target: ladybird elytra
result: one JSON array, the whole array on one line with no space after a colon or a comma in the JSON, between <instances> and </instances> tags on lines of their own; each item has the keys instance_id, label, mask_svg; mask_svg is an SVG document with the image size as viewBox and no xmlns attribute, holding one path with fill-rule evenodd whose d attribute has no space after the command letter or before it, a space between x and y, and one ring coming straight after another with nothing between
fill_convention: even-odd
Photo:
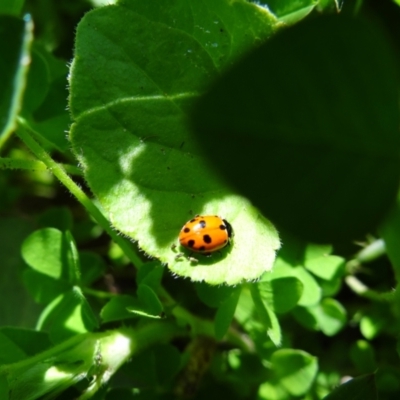
<instances>
[{"instance_id":1,"label":"ladybird elytra","mask_svg":"<svg viewBox=\"0 0 400 400\"><path fill-rule=\"evenodd\" d=\"M205 216L197 215L185 224L182 228L179 235L179 241L182 246L194 252L208 254L219 250L225 247L229 243L232 236L232 226L224 219L215 215L209 215Z\"/></svg>"}]
</instances>

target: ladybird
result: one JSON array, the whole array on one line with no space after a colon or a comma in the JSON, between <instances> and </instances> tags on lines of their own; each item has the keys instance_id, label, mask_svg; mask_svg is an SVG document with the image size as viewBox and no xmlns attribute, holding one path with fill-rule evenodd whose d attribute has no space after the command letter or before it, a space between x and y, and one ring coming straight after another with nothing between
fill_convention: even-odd
<instances>
[{"instance_id":1,"label":"ladybird","mask_svg":"<svg viewBox=\"0 0 400 400\"><path fill-rule=\"evenodd\" d=\"M203 216L197 215L185 224L182 228L179 235L179 241L182 246L194 252L208 255L223 248L230 243L233 231L231 225L224 219L218 216L213 215Z\"/></svg>"}]
</instances>

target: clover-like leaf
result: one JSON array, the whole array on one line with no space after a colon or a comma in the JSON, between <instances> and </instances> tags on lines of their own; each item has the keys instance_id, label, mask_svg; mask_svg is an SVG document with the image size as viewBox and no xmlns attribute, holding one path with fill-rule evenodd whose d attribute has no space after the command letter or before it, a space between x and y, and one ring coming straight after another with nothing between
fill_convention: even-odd
<instances>
[{"instance_id":1,"label":"clover-like leaf","mask_svg":"<svg viewBox=\"0 0 400 400\"><path fill-rule=\"evenodd\" d=\"M299 396L305 394L310 387L315 377L318 370L318 363L316 358L302 350L288 349L283 349L275 351L271 358L272 368L276 376L288 392L294 396Z\"/></svg>"},{"instance_id":2,"label":"clover-like leaf","mask_svg":"<svg viewBox=\"0 0 400 400\"><path fill-rule=\"evenodd\" d=\"M236 284L243 280L257 279L263 272L270 269L280 244L276 230L246 199L234 193L206 163L190 133L187 120L194 102L214 79L244 53L272 35L279 25L275 17L264 8L245 1L211 0L196 2L187 0L167 1L162 3L125 0L115 5L97 9L85 15L77 30L76 56L71 69L71 85L70 108L75 122L71 131L70 140L82 166L88 183L117 229L138 241L140 248L168 265L172 273L213 284ZM176 259L177 253L171 249L183 224L197 214L221 215L232 224L235 236L231 246L209 258L200 255L196 266L186 258Z\"/></svg>"},{"instance_id":3,"label":"clover-like leaf","mask_svg":"<svg viewBox=\"0 0 400 400\"><path fill-rule=\"evenodd\" d=\"M345 398L355 400L376 400L378 397L375 378L375 374L367 374L352 379L337 387L334 391L324 398L324 400L337 400Z\"/></svg>"},{"instance_id":4,"label":"clover-like leaf","mask_svg":"<svg viewBox=\"0 0 400 400\"><path fill-rule=\"evenodd\" d=\"M221 341L228 330L233 318L238 302L241 291L241 287L239 286L232 291L231 295L226 298L220 305L217 311L215 318L215 323L214 327L216 338Z\"/></svg>"}]
</instances>

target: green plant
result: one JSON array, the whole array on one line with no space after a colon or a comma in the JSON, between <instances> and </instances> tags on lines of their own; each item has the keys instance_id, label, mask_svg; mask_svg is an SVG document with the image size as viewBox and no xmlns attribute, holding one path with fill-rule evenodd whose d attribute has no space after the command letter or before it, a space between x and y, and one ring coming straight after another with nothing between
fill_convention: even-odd
<instances>
[{"instance_id":1,"label":"green plant","mask_svg":"<svg viewBox=\"0 0 400 400\"><path fill-rule=\"evenodd\" d=\"M264 5L243 0L171 0L160 2L125 0L104 7L102 3L31 1L0 4L0 134L1 167L0 236L2 303L0 307L0 398L17 400L64 398L95 399L216 398L281 400L300 399L356 399L397 398L399 370L396 340L399 329L397 283L399 258L398 243L399 122L396 38L385 33L386 23L364 18L362 2L352 8L334 0L266 1ZM232 243L210 257L199 255L197 264L185 257L177 258L177 238L182 225L195 214L221 215L233 225ZM78 19L72 62L71 45ZM392 2L393 11L399 19L399 8Z\"/></svg>"}]
</instances>

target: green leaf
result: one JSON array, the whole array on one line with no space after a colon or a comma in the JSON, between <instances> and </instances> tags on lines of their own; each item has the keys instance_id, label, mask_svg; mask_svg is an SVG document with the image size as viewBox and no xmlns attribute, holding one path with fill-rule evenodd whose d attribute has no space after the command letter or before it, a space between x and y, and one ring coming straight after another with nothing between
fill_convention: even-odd
<instances>
[{"instance_id":1,"label":"green leaf","mask_svg":"<svg viewBox=\"0 0 400 400\"><path fill-rule=\"evenodd\" d=\"M354 378L336 388L336 389L322 400L341 400L345 399L360 400L377 400L378 396L376 388L375 378L375 374L369 374Z\"/></svg>"},{"instance_id":2,"label":"green leaf","mask_svg":"<svg viewBox=\"0 0 400 400\"><path fill-rule=\"evenodd\" d=\"M287 392L282 386L278 384L273 384L276 382L266 382L261 385L260 386L258 394L260 400L282 400L288 398L289 394Z\"/></svg>"},{"instance_id":3,"label":"green leaf","mask_svg":"<svg viewBox=\"0 0 400 400\"><path fill-rule=\"evenodd\" d=\"M142 283L138 288L137 293L139 300L144 307L144 311L149 314L155 316L159 316L163 311L163 306L155 293L152 288Z\"/></svg>"},{"instance_id":4,"label":"green leaf","mask_svg":"<svg viewBox=\"0 0 400 400\"><path fill-rule=\"evenodd\" d=\"M55 344L79 333L83 333L94 330L98 325L97 319L83 295L78 287L74 287L68 292L61 294L51 303L44 310L38 322L37 328L41 330L45 330L49 332L51 339Z\"/></svg>"},{"instance_id":5,"label":"green leaf","mask_svg":"<svg viewBox=\"0 0 400 400\"><path fill-rule=\"evenodd\" d=\"M12 363L36 354L48 348L51 344L46 333L25 329L10 327L6 327L0 329L0 364Z\"/></svg>"},{"instance_id":6,"label":"green leaf","mask_svg":"<svg viewBox=\"0 0 400 400\"><path fill-rule=\"evenodd\" d=\"M316 259L330 255L332 251L332 245L328 244L322 244L308 243L306 247L304 253L304 263L308 261L309 260Z\"/></svg>"},{"instance_id":7,"label":"green leaf","mask_svg":"<svg viewBox=\"0 0 400 400\"><path fill-rule=\"evenodd\" d=\"M125 375L131 377L135 383L135 387L140 389L144 388L155 387L158 383L156 366L156 362L155 355L151 348L145 351L134 355L134 356L127 365L123 366L122 371Z\"/></svg>"},{"instance_id":8,"label":"green leaf","mask_svg":"<svg viewBox=\"0 0 400 400\"><path fill-rule=\"evenodd\" d=\"M1 333L5 336L12 340L27 356L32 356L45 350L51 346L48 336L46 333L33 330L20 328L10 327L5 327L1 329Z\"/></svg>"},{"instance_id":9,"label":"green leaf","mask_svg":"<svg viewBox=\"0 0 400 400\"><path fill-rule=\"evenodd\" d=\"M372 347L370 343L364 340L359 340L352 344L350 351L350 357L353 363L357 369L360 373L369 373L374 372L377 368L375 357L375 351L373 347Z\"/></svg>"},{"instance_id":10,"label":"green leaf","mask_svg":"<svg viewBox=\"0 0 400 400\"><path fill-rule=\"evenodd\" d=\"M70 281L73 285L75 284L79 284L81 279L81 275L80 264L79 256L75 241L70 231L67 230L64 234L66 240L68 244L68 253L69 259L68 261Z\"/></svg>"},{"instance_id":11,"label":"green leaf","mask_svg":"<svg viewBox=\"0 0 400 400\"><path fill-rule=\"evenodd\" d=\"M296 396L304 395L310 388L314 380L318 370L318 366L317 359L304 351L291 349L282 349L274 352L271 358L272 369L276 378L278 378L280 382L291 395Z\"/></svg>"},{"instance_id":12,"label":"green leaf","mask_svg":"<svg viewBox=\"0 0 400 400\"><path fill-rule=\"evenodd\" d=\"M272 310L272 308L263 297L262 297L258 286L253 284L250 288L252 297L254 302L255 310L261 322L264 326L266 330L268 335L275 346L281 346L282 336L280 325L275 313Z\"/></svg>"},{"instance_id":13,"label":"green leaf","mask_svg":"<svg viewBox=\"0 0 400 400\"><path fill-rule=\"evenodd\" d=\"M328 336L332 336L339 332L344 326L346 322L346 310L337 300L329 298L324 298L319 305L313 306L307 308L308 312L314 317L317 326L324 334Z\"/></svg>"},{"instance_id":14,"label":"green leaf","mask_svg":"<svg viewBox=\"0 0 400 400\"><path fill-rule=\"evenodd\" d=\"M33 232L24 242L22 246L22 255L26 263L36 271L46 275L57 280L64 280L72 283L75 279L74 274L75 269L74 260L70 245L71 243L66 234L54 228L46 228Z\"/></svg>"},{"instance_id":15,"label":"green leaf","mask_svg":"<svg viewBox=\"0 0 400 400\"><path fill-rule=\"evenodd\" d=\"M280 278L274 279L269 282L265 282L265 281L258 283L258 285L261 297L270 305L275 312L280 313L285 313L295 307L302 295L303 290L303 286L300 280L294 277L288 277L286 278Z\"/></svg>"},{"instance_id":16,"label":"green leaf","mask_svg":"<svg viewBox=\"0 0 400 400\"><path fill-rule=\"evenodd\" d=\"M80 264L81 271L82 275L81 277L82 285L88 286L103 276L106 269L106 265L103 259L99 254L91 252L79 252Z\"/></svg>"},{"instance_id":17,"label":"green leaf","mask_svg":"<svg viewBox=\"0 0 400 400\"><path fill-rule=\"evenodd\" d=\"M229 296L222 301L218 308L216 313L214 325L215 335L217 340L222 340L228 330L234 316L241 292L241 286L238 286Z\"/></svg>"},{"instance_id":18,"label":"green leaf","mask_svg":"<svg viewBox=\"0 0 400 400\"><path fill-rule=\"evenodd\" d=\"M30 294L37 303L44 304L48 304L61 294L71 289L71 285L68 281L57 279L57 280L47 275L30 268L28 268L23 271L23 281Z\"/></svg>"},{"instance_id":19,"label":"green leaf","mask_svg":"<svg viewBox=\"0 0 400 400\"><path fill-rule=\"evenodd\" d=\"M34 304L30 295L26 290L21 279L21 272L26 268L21 256L21 246L24 240L32 231L31 220L15 216L10 216L12 208L8 208L1 213L0 222L0 294L0 321L3 326L30 327L35 325L37 318L41 311L41 308ZM0 198L11 189L8 185L6 190L1 193ZM6 175L0 173L0 181Z\"/></svg>"},{"instance_id":20,"label":"green leaf","mask_svg":"<svg viewBox=\"0 0 400 400\"><path fill-rule=\"evenodd\" d=\"M28 16L25 21L14 17L4 15L0 15L0 54L2 54L0 61L0 149L8 137L16 129L16 118L21 108L22 98L26 80L30 57L29 53L31 43L33 39L32 31L34 26Z\"/></svg>"},{"instance_id":21,"label":"green leaf","mask_svg":"<svg viewBox=\"0 0 400 400\"><path fill-rule=\"evenodd\" d=\"M317 318L315 314L308 307L304 307L298 306L300 307L297 307L292 311L293 315L298 322L305 327L311 330L315 330L315 331L319 330L319 326Z\"/></svg>"},{"instance_id":22,"label":"green leaf","mask_svg":"<svg viewBox=\"0 0 400 400\"><path fill-rule=\"evenodd\" d=\"M278 257L277 261L274 268L270 273L266 274L262 277L262 281L290 277L295 277L302 283L303 287L303 291L298 304L302 306L309 306L314 305L318 303L321 297L321 289L314 277L304 268L300 266L293 268L283 261Z\"/></svg>"},{"instance_id":23,"label":"green leaf","mask_svg":"<svg viewBox=\"0 0 400 400\"><path fill-rule=\"evenodd\" d=\"M284 30L243 59L221 77L193 109L192 123L204 152L232 185L250 198L278 227L307 240L320 243L353 239L373 230L389 210L396 198L400 173L399 164L400 150L397 64L394 53L384 33L372 22L341 15L330 15L311 19Z\"/></svg>"},{"instance_id":24,"label":"green leaf","mask_svg":"<svg viewBox=\"0 0 400 400\"><path fill-rule=\"evenodd\" d=\"M26 356L25 352L16 345L13 340L5 335L0 330L0 365L19 361L25 358Z\"/></svg>"},{"instance_id":25,"label":"green leaf","mask_svg":"<svg viewBox=\"0 0 400 400\"><path fill-rule=\"evenodd\" d=\"M304 263L305 268L320 278L328 281L339 275L339 274L344 272L345 263L345 259L341 257L332 255L326 255L321 257L308 260Z\"/></svg>"},{"instance_id":26,"label":"green leaf","mask_svg":"<svg viewBox=\"0 0 400 400\"><path fill-rule=\"evenodd\" d=\"M320 280L319 283L320 287L322 291L322 297L334 297L340 290L342 286L343 282L343 273L342 275L343 270L341 269L340 269L338 274L328 281L326 280Z\"/></svg>"},{"instance_id":27,"label":"green leaf","mask_svg":"<svg viewBox=\"0 0 400 400\"><path fill-rule=\"evenodd\" d=\"M242 289L237 306L235 312L235 317L241 325L245 326L245 325L254 321L253 313L255 308L250 288L246 284Z\"/></svg>"},{"instance_id":28,"label":"green leaf","mask_svg":"<svg viewBox=\"0 0 400 400\"><path fill-rule=\"evenodd\" d=\"M362 334L365 338L370 340L377 336L381 332L382 328L386 325L387 321L384 315L383 317L373 313L369 315L365 315L361 318L360 325L360 330Z\"/></svg>"},{"instance_id":29,"label":"green leaf","mask_svg":"<svg viewBox=\"0 0 400 400\"><path fill-rule=\"evenodd\" d=\"M138 272L137 281L138 284L144 284L156 291L158 290L161 284L161 280L165 269L159 261L151 261L153 262L148 262L143 265Z\"/></svg>"},{"instance_id":30,"label":"green leaf","mask_svg":"<svg viewBox=\"0 0 400 400\"><path fill-rule=\"evenodd\" d=\"M131 312L127 311L127 308L137 308L141 305L138 299L132 296L125 295L121 295L112 298L102 309L100 315L103 323L122 320L124 319L137 318L137 315Z\"/></svg>"},{"instance_id":31,"label":"green leaf","mask_svg":"<svg viewBox=\"0 0 400 400\"><path fill-rule=\"evenodd\" d=\"M235 287L223 285L221 286L212 286L208 284L203 282L198 282L200 283L195 283L196 292L200 299L203 303L210 307L215 308L219 307L222 303L236 291Z\"/></svg>"},{"instance_id":32,"label":"green leaf","mask_svg":"<svg viewBox=\"0 0 400 400\"><path fill-rule=\"evenodd\" d=\"M163 385L169 382L177 373L181 367L181 353L177 349L177 348L169 344L159 344L152 348L155 360L155 366L158 384Z\"/></svg>"},{"instance_id":33,"label":"green leaf","mask_svg":"<svg viewBox=\"0 0 400 400\"><path fill-rule=\"evenodd\" d=\"M71 93L70 107L74 121L70 136L74 150L84 170L87 181L117 229L136 240L144 251L166 263L174 274L217 285L223 283L233 285L245 280L253 280L272 267L275 251L280 245L276 230L246 199L232 192L204 160L191 134L187 122L188 113L194 102L206 89L207 85L246 51L271 35L276 30L277 20L267 10L245 1L209 0L194 3L186 0L168 1L162 3L127 0L112 6L97 9L85 15L78 27L75 54L70 76ZM199 255L196 267L186 258L176 259L177 252L171 250L184 223L196 214L221 215L232 224L235 235L232 245L209 257Z\"/></svg>"}]
</instances>

